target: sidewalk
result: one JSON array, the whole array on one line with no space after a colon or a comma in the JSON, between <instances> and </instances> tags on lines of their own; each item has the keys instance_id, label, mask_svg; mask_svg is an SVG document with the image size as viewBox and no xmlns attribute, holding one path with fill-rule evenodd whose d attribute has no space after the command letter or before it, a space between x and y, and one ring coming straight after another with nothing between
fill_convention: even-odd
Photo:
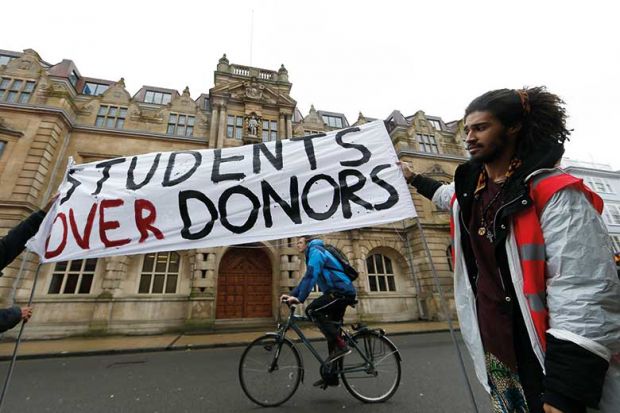
<instances>
[{"instance_id":1,"label":"sidewalk","mask_svg":"<svg viewBox=\"0 0 620 413\"><path fill-rule=\"evenodd\" d=\"M17 356L21 359L112 354L173 350L201 349L206 348L240 346L247 344L264 333L275 330L275 323L273 327L264 327L260 330L233 332L213 332L202 334L170 334L143 336L114 336L92 337L77 337L58 339L21 341ZM431 322L417 321L415 322L383 323L369 324L371 328L379 327L384 329L387 335L417 334L422 333L449 331L448 322ZM15 346L15 341L0 342L0 360L10 360ZM323 337L319 330L309 324L302 329L308 339L319 339ZM289 332L287 337L296 338L295 332ZM453 323L454 328L458 329L458 323Z\"/></svg>"}]
</instances>

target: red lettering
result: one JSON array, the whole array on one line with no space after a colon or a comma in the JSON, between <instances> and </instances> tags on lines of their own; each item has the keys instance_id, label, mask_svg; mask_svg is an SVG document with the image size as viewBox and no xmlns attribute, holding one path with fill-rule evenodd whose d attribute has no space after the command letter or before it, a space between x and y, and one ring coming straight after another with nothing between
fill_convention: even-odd
<instances>
[{"instance_id":1,"label":"red lettering","mask_svg":"<svg viewBox=\"0 0 620 413\"><path fill-rule=\"evenodd\" d=\"M64 213L60 212L56 216L52 225L52 229L56 221L60 218L63 226L62 239L59 245L55 250L51 251L48 250L52 230L46 241L45 250L45 258L48 259L56 257L60 255L63 251L66 245L67 241L67 222L66 217Z\"/></svg>"},{"instance_id":2,"label":"red lettering","mask_svg":"<svg viewBox=\"0 0 620 413\"><path fill-rule=\"evenodd\" d=\"M101 240L104 244L106 248L120 246L124 245L130 242L129 238L117 240L109 240L106 234L106 231L118 228L120 225L118 221L105 221L104 212L106 208L110 208L122 206L125 202L121 199L113 199L109 200L102 200L100 204L99 217L99 231Z\"/></svg>"},{"instance_id":3,"label":"red lettering","mask_svg":"<svg viewBox=\"0 0 620 413\"><path fill-rule=\"evenodd\" d=\"M157 216L155 206L150 201L143 199L137 199L134 204L136 225L141 235L139 242L142 243L148 238L148 231L151 231L158 240L164 239L163 233L159 229L152 225L155 221ZM142 211L147 211L148 215L144 216L142 215Z\"/></svg>"},{"instance_id":4,"label":"red lettering","mask_svg":"<svg viewBox=\"0 0 620 413\"><path fill-rule=\"evenodd\" d=\"M95 202L92 206L88 215L86 224L85 224L82 237L79 233L75 219L73 208L70 208L69 213L69 221L72 232L77 244L83 249L89 249L90 236L96 211L97 205Z\"/></svg>"}]
</instances>

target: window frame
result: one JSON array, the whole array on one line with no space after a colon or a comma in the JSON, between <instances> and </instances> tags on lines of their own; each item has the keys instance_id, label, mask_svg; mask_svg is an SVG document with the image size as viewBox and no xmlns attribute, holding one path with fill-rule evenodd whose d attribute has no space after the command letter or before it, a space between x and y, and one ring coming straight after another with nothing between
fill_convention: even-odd
<instances>
[{"instance_id":1,"label":"window frame","mask_svg":"<svg viewBox=\"0 0 620 413\"><path fill-rule=\"evenodd\" d=\"M343 118L339 116L327 115L323 114L325 115L321 115L322 119L322 120L328 127L333 128L343 128L344 126L344 122Z\"/></svg>"},{"instance_id":2,"label":"window frame","mask_svg":"<svg viewBox=\"0 0 620 413\"><path fill-rule=\"evenodd\" d=\"M81 94L89 96L99 96L106 92L110 85L100 83L92 82L88 82L88 81L84 83ZM85 93L85 91L87 87L92 87L90 86L94 85L94 93ZM104 89L102 90L100 92L100 89Z\"/></svg>"},{"instance_id":3,"label":"window frame","mask_svg":"<svg viewBox=\"0 0 620 413\"><path fill-rule=\"evenodd\" d=\"M266 142L273 141L277 140L278 135L278 125L277 121L269 119L263 119L261 127L261 136L262 142ZM267 125L267 128L264 127Z\"/></svg>"},{"instance_id":4,"label":"window frame","mask_svg":"<svg viewBox=\"0 0 620 413\"><path fill-rule=\"evenodd\" d=\"M112 105L100 105L97 114L95 121L95 126L108 129L124 129L124 125L127 115L128 108L127 107ZM108 125L110 120L113 120L113 126ZM103 108L107 108L106 113L102 113ZM111 113L113 108L115 113L111 114ZM119 121L121 122L119 127ZM123 114L123 116L119 115Z\"/></svg>"},{"instance_id":5,"label":"window frame","mask_svg":"<svg viewBox=\"0 0 620 413\"><path fill-rule=\"evenodd\" d=\"M56 262L51 272L50 278L47 290L47 295L62 296L88 295L92 294L96 274L99 263L98 258L89 258L87 259L82 259ZM74 292L67 292L67 284L70 277L77 275L77 279L75 282ZM80 292L86 275L90 279L87 292ZM86 270L87 263L91 263L95 261L92 270ZM78 270L74 269L74 263L80 263ZM59 285L56 281L58 275L62 276ZM64 269L58 267L64 265Z\"/></svg>"},{"instance_id":6,"label":"window frame","mask_svg":"<svg viewBox=\"0 0 620 413\"><path fill-rule=\"evenodd\" d=\"M171 93L154 90L146 90L143 102L146 103L162 105L166 105L171 102L171 98L172 94ZM149 101L149 94L151 94L151 98Z\"/></svg>"},{"instance_id":7,"label":"window frame","mask_svg":"<svg viewBox=\"0 0 620 413\"><path fill-rule=\"evenodd\" d=\"M227 114L226 135L227 139L231 139L242 140L243 138L244 126L244 120L243 116L232 114Z\"/></svg>"},{"instance_id":8,"label":"window frame","mask_svg":"<svg viewBox=\"0 0 620 413\"><path fill-rule=\"evenodd\" d=\"M398 291L396 278L397 278L392 258L381 253L373 253L365 259L366 264L369 292L374 293L392 293ZM380 257L383 272L380 272L378 268L378 262L376 257ZM383 279L383 288L382 290L381 279ZM388 262L391 272L388 272ZM374 282L370 281L374 278Z\"/></svg>"},{"instance_id":9,"label":"window frame","mask_svg":"<svg viewBox=\"0 0 620 413\"><path fill-rule=\"evenodd\" d=\"M620 225L620 203L609 202L604 205L603 216L604 222L608 225Z\"/></svg>"},{"instance_id":10,"label":"window frame","mask_svg":"<svg viewBox=\"0 0 620 413\"><path fill-rule=\"evenodd\" d=\"M168 251L164 252L149 253L142 256L142 264L138 279L137 294L142 295L173 295L178 293L181 271L181 254L175 251ZM163 276L163 281L161 285L161 292L153 292L156 282L157 276ZM164 271L157 270L159 257L166 255L165 267ZM172 256L176 256L176 272L170 270ZM169 280L173 277L175 277L174 286L174 291L168 291ZM148 276L148 290L143 292L143 279ZM147 257L152 256L151 267L150 271L146 268L147 264Z\"/></svg>"},{"instance_id":11,"label":"window frame","mask_svg":"<svg viewBox=\"0 0 620 413\"><path fill-rule=\"evenodd\" d=\"M584 178L584 180L588 187L597 193L614 194L613 188L611 186L608 180L601 177L589 176Z\"/></svg>"},{"instance_id":12,"label":"window frame","mask_svg":"<svg viewBox=\"0 0 620 413\"><path fill-rule=\"evenodd\" d=\"M618 253L620 253L620 234L610 234L612 245L614 249L612 252L615 254Z\"/></svg>"},{"instance_id":13,"label":"window frame","mask_svg":"<svg viewBox=\"0 0 620 413\"><path fill-rule=\"evenodd\" d=\"M433 135L418 133L416 133L416 141L418 145L419 151L427 153L440 154L439 147L435 136Z\"/></svg>"},{"instance_id":14,"label":"window frame","mask_svg":"<svg viewBox=\"0 0 620 413\"><path fill-rule=\"evenodd\" d=\"M193 137L193 133L195 125L195 117L196 116L182 113L169 113L167 128L166 133L171 136ZM181 123L181 119L183 119L183 123ZM172 121L174 116L174 122Z\"/></svg>"},{"instance_id":15,"label":"window frame","mask_svg":"<svg viewBox=\"0 0 620 413\"><path fill-rule=\"evenodd\" d=\"M37 82L36 80L28 79L4 77L0 77L0 101L11 103L28 104L36 88ZM16 82L19 82L19 86L15 87ZM10 100L10 96L14 96L14 98Z\"/></svg>"}]
</instances>

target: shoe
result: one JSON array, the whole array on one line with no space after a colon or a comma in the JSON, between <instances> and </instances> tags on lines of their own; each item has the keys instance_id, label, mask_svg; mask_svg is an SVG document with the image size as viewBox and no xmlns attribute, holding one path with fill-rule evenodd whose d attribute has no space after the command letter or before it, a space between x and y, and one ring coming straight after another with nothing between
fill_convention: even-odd
<instances>
[{"instance_id":1,"label":"shoe","mask_svg":"<svg viewBox=\"0 0 620 413\"><path fill-rule=\"evenodd\" d=\"M324 379L323 380L322 378L317 381L313 383L313 387L319 387L325 390L328 386Z\"/></svg>"},{"instance_id":2,"label":"shoe","mask_svg":"<svg viewBox=\"0 0 620 413\"><path fill-rule=\"evenodd\" d=\"M339 348L334 351L330 356L328 360L328 362L333 362L351 353L351 349L347 346L341 348Z\"/></svg>"}]
</instances>

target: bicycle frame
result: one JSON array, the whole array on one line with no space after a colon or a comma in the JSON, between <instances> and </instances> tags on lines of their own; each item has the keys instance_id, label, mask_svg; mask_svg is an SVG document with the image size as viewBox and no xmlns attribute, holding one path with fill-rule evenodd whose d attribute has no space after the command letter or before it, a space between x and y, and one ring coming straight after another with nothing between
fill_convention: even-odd
<instances>
[{"instance_id":1,"label":"bicycle frame","mask_svg":"<svg viewBox=\"0 0 620 413\"><path fill-rule=\"evenodd\" d=\"M311 321L308 317L295 315L296 305L289 305L290 313L288 318L285 323L278 323L278 329L276 333L279 345L274 354L274 358L269 370L272 371L277 368L277 362L282 344L286 336L287 331L292 330L298 335L299 339L306 347L321 365L322 367L326 367L331 364L328 360L324 360L297 324L300 321ZM364 362L357 366L353 366L339 369L334 373L339 374L344 372L367 371L367 370L374 371L375 367L373 361L366 356L366 352L359 347L356 341L346 330L342 329L342 331L348 344L356 350L362 358Z\"/></svg>"}]
</instances>

